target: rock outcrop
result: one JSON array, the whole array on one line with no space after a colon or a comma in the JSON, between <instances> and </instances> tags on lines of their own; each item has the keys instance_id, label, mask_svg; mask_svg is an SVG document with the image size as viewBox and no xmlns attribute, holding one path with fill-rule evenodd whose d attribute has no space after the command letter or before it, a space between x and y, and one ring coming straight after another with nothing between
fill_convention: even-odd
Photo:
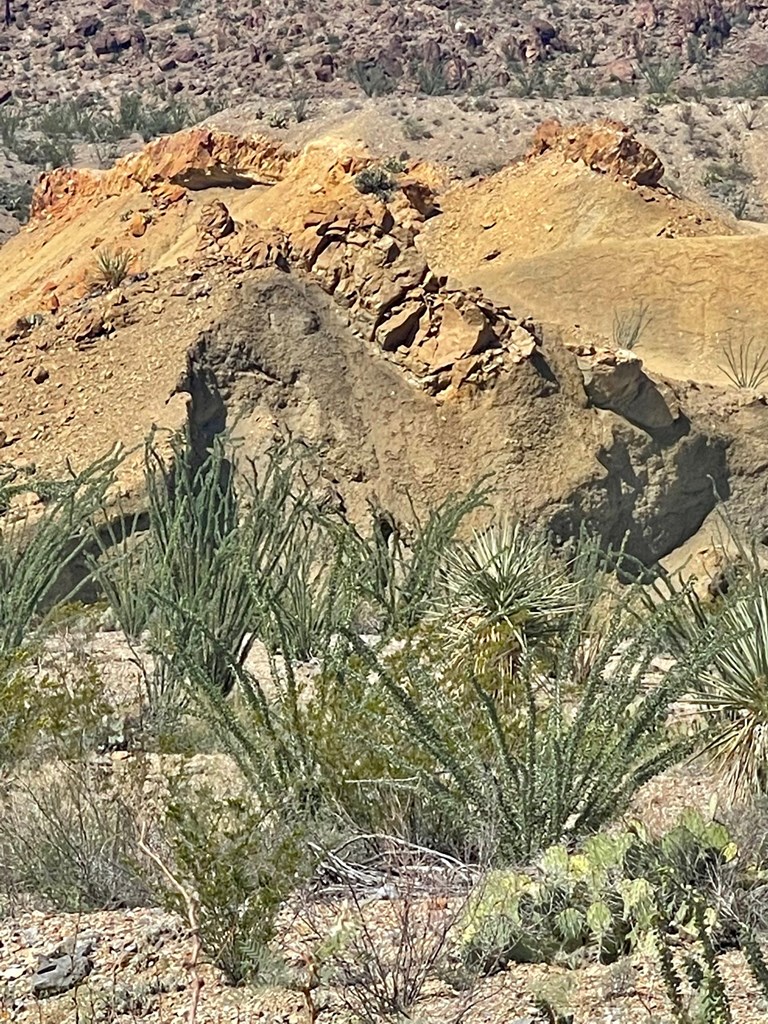
<instances>
[{"instance_id":1,"label":"rock outcrop","mask_svg":"<svg viewBox=\"0 0 768 1024\"><path fill-rule=\"evenodd\" d=\"M68 206L82 200L90 202L131 191L168 187L195 189L217 186L246 187L259 184L271 184L282 179L297 154L267 137L245 137L203 129L196 129L157 139L138 152L120 160L108 171L80 170L64 167L44 174L34 193L31 206L31 219L54 215Z\"/></svg>"},{"instance_id":2,"label":"rock outcrop","mask_svg":"<svg viewBox=\"0 0 768 1024\"><path fill-rule=\"evenodd\" d=\"M647 562L661 557L693 534L720 498L732 493L729 438L714 419L695 421L674 386L649 373L635 353L616 351L599 338L570 351L560 334L519 313L513 300L466 283L468 273L447 273L430 228L444 220L446 245L467 235L455 194L463 187L468 203L483 248L499 246L520 220L507 214L507 196L524 197L531 184L538 211L554 177L568 203L574 180L587 198L595 188L608 212L612 194L623 196L627 209L647 208L664 194L636 182L655 178L657 158L619 125L550 130L540 158L505 171L494 181L442 190L439 170L413 162L402 170L377 167L368 154L331 138L295 153L261 140L197 130L168 138L105 172L53 172L40 182L34 223L0 252L19 273L7 285L7 348L0 355L4 384L2 435L8 462L52 468L75 452L83 465L119 441L136 446L153 426L188 427L199 445L233 423L247 454L258 458L277 438L301 439L336 501L353 520L365 515L370 500L380 501L401 517L433 505L491 473L500 507L547 523L565 537L583 524ZM129 250L128 275L113 289L89 277L97 253ZM534 245L564 247L563 237L552 239L542 214L529 237ZM140 502L138 475L121 480L122 493Z\"/></svg>"},{"instance_id":3,"label":"rock outcrop","mask_svg":"<svg viewBox=\"0 0 768 1024\"><path fill-rule=\"evenodd\" d=\"M652 187L658 185L664 175L664 165L654 150L640 142L633 131L623 122L607 119L589 124L565 127L556 118L543 123L537 131L528 157L535 157L551 150L561 152L565 159L582 162L592 170L613 176L634 184Z\"/></svg>"}]
</instances>

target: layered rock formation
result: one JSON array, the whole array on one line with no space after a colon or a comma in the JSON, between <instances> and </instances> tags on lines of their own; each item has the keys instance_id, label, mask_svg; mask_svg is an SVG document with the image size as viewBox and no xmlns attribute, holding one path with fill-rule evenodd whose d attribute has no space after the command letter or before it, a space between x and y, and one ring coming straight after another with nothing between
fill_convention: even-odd
<instances>
[{"instance_id":1,"label":"layered rock formation","mask_svg":"<svg viewBox=\"0 0 768 1024\"><path fill-rule=\"evenodd\" d=\"M655 560L692 536L720 498L741 493L744 510L753 508L755 489L741 485L749 470L744 448L733 439L743 416L763 422L756 406L734 408L726 425L706 416L689 392L648 372L641 358L596 338L551 329L521 315L517 308L448 273L434 235L454 199L441 188L439 169L417 164L384 172L367 154L324 139L296 154L259 138L242 139L205 130L163 140L106 172L53 173L41 181L33 224L0 252L17 273L7 293L8 323L0 370L4 375L3 439L9 462L46 473L70 455L82 463L119 442L138 444L151 426L190 426L199 444L233 424L247 453L257 458L279 437L302 441L339 505L353 518L362 517L373 498L405 517L491 474L496 505L511 512L542 519L565 537L585 522L609 543L622 543L645 562ZM537 140L538 153L512 172L519 195L533 182L540 191L558 167L574 167L582 194L594 187L604 203L631 194L645 209L659 160L619 124L547 129ZM132 254L127 277L112 290L93 278L94 254L123 250ZM498 229L503 209L483 213L481 231ZM452 236L458 249L475 238L459 223ZM373 179L384 183L379 195L361 193ZM484 194L476 187L465 190L468 203Z\"/></svg>"}]
</instances>

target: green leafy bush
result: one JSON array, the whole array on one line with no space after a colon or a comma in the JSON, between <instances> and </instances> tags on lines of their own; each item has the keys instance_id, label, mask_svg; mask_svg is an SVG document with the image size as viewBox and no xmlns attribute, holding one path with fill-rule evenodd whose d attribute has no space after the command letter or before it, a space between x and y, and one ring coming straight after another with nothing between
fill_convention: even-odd
<instances>
[{"instance_id":1,"label":"green leafy bush","mask_svg":"<svg viewBox=\"0 0 768 1024\"><path fill-rule=\"evenodd\" d=\"M313 865L302 818L292 814L288 806L268 812L257 809L248 796L220 799L210 789L181 785L169 807L165 833L172 868L179 880L193 892L198 906L200 936L204 952L235 983L261 981L280 964L269 945L276 935L276 916L284 900L311 875ZM165 894L169 907L185 912L174 889Z\"/></svg>"},{"instance_id":2,"label":"green leafy bush","mask_svg":"<svg viewBox=\"0 0 768 1024\"><path fill-rule=\"evenodd\" d=\"M354 178L354 185L361 194L373 195L385 202L390 199L397 186L395 180L387 170L380 166L372 165L360 171Z\"/></svg>"}]
</instances>

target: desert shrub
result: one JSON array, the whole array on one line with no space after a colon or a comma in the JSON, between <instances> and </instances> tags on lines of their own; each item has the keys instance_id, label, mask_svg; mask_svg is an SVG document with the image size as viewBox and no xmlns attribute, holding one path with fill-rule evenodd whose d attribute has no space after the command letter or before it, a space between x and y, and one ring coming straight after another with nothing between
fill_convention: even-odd
<instances>
[{"instance_id":1,"label":"desert shrub","mask_svg":"<svg viewBox=\"0 0 768 1024\"><path fill-rule=\"evenodd\" d=\"M97 255L94 276L98 283L110 289L119 287L127 277L132 263L135 257L135 253L125 249L103 249Z\"/></svg>"},{"instance_id":2,"label":"desert shrub","mask_svg":"<svg viewBox=\"0 0 768 1024\"><path fill-rule=\"evenodd\" d=\"M34 899L63 912L84 912L127 906L149 905L152 890L137 869L138 837L135 819L115 786L110 770L96 763L57 760L33 771L17 771L5 781L0 819L0 872L3 894L9 907Z\"/></svg>"},{"instance_id":3,"label":"desert shrub","mask_svg":"<svg viewBox=\"0 0 768 1024\"><path fill-rule=\"evenodd\" d=\"M442 562L460 527L467 517L486 503L487 492L480 484L465 495L450 496L422 520L412 507L409 525L398 521L386 509L370 504L370 529L367 536L352 528L354 544L352 555L358 595L373 617L376 630L388 636L397 630L410 629L426 617L433 607Z\"/></svg>"},{"instance_id":4,"label":"desert shrub","mask_svg":"<svg viewBox=\"0 0 768 1024\"><path fill-rule=\"evenodd\" d=\"M556 558L545 535L524 527L521 523L505 520L474 534L470 542L457 545L446 552L441 567L441 594L431 614L446 637L447 650L464 665L469 675L483 675L493 666L501 678L514 673L515 663L526 651L543 646L561 633L567 617L576 610L579 597L579 583L568 576L562 562Z\"/></svg>"},{"instance_id":5,"label":"desert shrub","mask_svg":"<svg viewBox=\"0 0 768 1024\"><path fill-rule=\"evenodd\" d=\"M0 138L6 151L14 152L18 133L21 128L26 124L26 116L24 112L14 104L4 104L0 112Z\"/></svg>"},{"instance_id":6,"label":"desert shrub","mask_svg":"<svg viewBox=\"0 0 768 1024\"><path fill-rule=\"evenodd\" d=\"M140 124L136 126L146 143L157 136L176 133L188 127L196 121L196 114L186 103L176 98L158 100L152 105L145 106Z\"/></svg>"},{"instance_id":7,"label":"desert shrub","mask_svg":"<svg viewBox=\"0 0 768 1024\"><path fill-rule=\"evenodd\" d=\"M98 749L115 727L116 711L104 695L102 678L93 662L77 665L70 671L65 664L50 659L50 664L35 668L33 652L28 648L5 656L0 673L0 769L18 762L37 763L52 757L70 759Z\"/></svg>"},{"instance_id":8,"label":"desert shrub","mask_svg":"<svg viewBox=\"0 0 768 1024\"><path fill-rule=\"evenodd\" d=\"M276 916L285 899L312 874L313 862L301 816L286 805L269 811L258 809L247 796L220 799L210 789L181 785L169 806L164 838L172 871L195 895L202 946L209 959L224 971L232 983L261 981L280 964L269 945L277 933ZM169 889L165 897L170 908L183 911L177 891Z\"/></svg>"},{"instance_id":9,"label":"desert shrub","mask_svg":"<svg viewBox=\"0 0 768 1024\"><path fill-rule=\"evenodd\" d=\"M0 655L6 655L20 646L43 619L55 596L66 602L80 586L79 581L68 595L56 593L59 583L68 569L82 554L88 540L87 521L102 504L104 495L111 481L118 458L109 457L93 464L81 473L73 475L69 480L48 482L49 498L37 516L31 505L20 505L17 513L15 502L30 496L43 483L28 481L0 483Z\"/></svg>"},{"instance_id":10,"label":"desert shrub","mask_svg":"<svg viewBox=\"0 0 768 1024\"><path fill-rule=\"evenodd\" d=\"M349 66L348 71L349 78L362 89L367 96L372 97L386 95L393 92L396 86L396 81L382 66L373 61L367 60L362 61L358 60Z\"/></svg>"},{"instance_id":11,"label":"desert shrub","mask_svg":"<svg viewBox=\"0 0 768 1024\"><path fill-rule=\"evenodd\" d=\"M144 114L143 100L139 93L121 93L118 109L118 123L122 132L129 134L141 128Z\"/></svg>"},{"instance_id":12,"label":"desert shrub","mask_svg":"<svg viewBox=\"0 0 768 1024\"><path fill-rule=\"evenodd\" d=\"M359 1021L374 1024L386 1019L408 1019L429 980L446 970L453 928L461 911L461 900L455 899L450 902L441 896L419 890L412 873L404 871L388 879L388 899L384 907L374 904L375 913L353 884L345 890L345 913L330 933L329 949L320 951L319 959L329 979L337 984L342 1003ZM446 1024L452 1019L459 1020L466 1014L471 995L467 988L453 1017L446 1018Z\"/></svg>"},{"instance_id":13,"label":"desert shrub","mask_svg":"<svg viewBox=\"0 0 768 1024\"><path fill-rule=\"evenodd\" d=\"M481 675L467 672L457 681L446 669L442 647L430 660L415 643L390 659L377 658L369 649L358 651L403 722L402 727L426 756L428 769L415 762L410 769L418 787L452 809L452 819L470 837L495 832L498 856L521 862L555 842L576 840L595 831L621 811L640 785L682 757L690 742L666 729L670 703L688 689L711 654L713 639L708 631L656 685L649 687L646 671L662 648L668 608L652 609L642 621L626 614L633 594L627 593L623 602L605 608L599 623L600 640L585 657L584 648L595 636L595 604L587 600L571 614L558 643L524 651L508 676L492 669Z\"/></svg>"},{"instance_id":14,"label":"desert shrub","mask_svg":"<svg viewBox=\"0 0 768 1024\"><path fill-rule=\"evenodd\" d=\"M361 194L373 195L385 202L390 199L397 186L395 180L387 170L380 166L372 165L360 171L354 178L354 185Z\"/></svg>"},{"instance_id":15,"label":"desert shrub","mask_svg":"<svg viewBox=\"0 0 768 1024\"><path fill-rule=\"evenodd\" d=\"M445 71L445 64L443 60L417 61L411 66L411 72L421 92L427 95L436 96L445 95L448 89Z\"/></svg>"},{"instance_id":16,"label":"desert shrub","mask_svg":"<svg viewBox=\"0 0 768 1024\"><path fill-rule=\"evenodd\" d=\"M672 95L680 73L680 66L678 62L673 60L663 60L655 61L642 56L638 61L638 67L647 84L650 93L662 99L669 99Z\"/></svg>"},{"instance_id":17,"label":"desert shrub","mask_svg":"<svg viewBox=\"0 0 768 1024\"><path fill-rule=\"evenodd\" d=\"M75 158L75 150L73 141L65 136L47 137L39 137L20 139L16 145L16 153L23 162L36 165L43 168L55 169L59 167L71 166Z\"/></svg>"},{"instance_id":18,"label":"desert shrub","mask_svg":"<svg viewBox=\"0 0 768 1024\"><path fill-rule=\"evenodd\" d=\"M551 72L547 72L541 63L530 64L513 56L507 58L507 68L511 77L510 90L514 96L525 98L537 95L549 98L555 95L560 84L558 80Z\"/></svg>"},{"instance_id":19,"label":"desert shrub","mask_svg":"<svg viewBox=\"0 0 768 1024\"><path fill-rule=\"evenodd\" d=\"M703 177L703 183L713 197L724 203L739 220L745 215L749 202L749 187L755 176L738 160L733 160L728 163L710 163Z\"/></svg>"}]
</instances>

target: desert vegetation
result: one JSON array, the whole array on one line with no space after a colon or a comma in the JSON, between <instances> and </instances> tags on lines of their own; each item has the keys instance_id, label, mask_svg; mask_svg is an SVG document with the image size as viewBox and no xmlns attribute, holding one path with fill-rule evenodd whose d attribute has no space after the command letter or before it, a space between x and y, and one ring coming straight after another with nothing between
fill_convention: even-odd
<instances>
[{"instance_id":1,"label":"desert vegetation","mask_svg":"<svg viewBox=\"0 0 768 1024\"><path fill-rule=\"evenodd\" d=\"M130 513L111 498L119 455L66 480L4 485L0 542L0 774L0 905L4 914L32 905L74 912L160 904L179 911L189 925L193 967L212 961L234 985L280 982L302 992L308 1021L315 1019L324 991L332 991L353 1020L410 1019L434 977L452 985L464 1015L488 976L520 963L620 965L633 955L654 956L667 1000L667 1020L716 1023L733 1019L720 956L736 949L763 996L768 996L764 950L768 861L759 826L766 787L766 582L757 553L745 544L721 593L710 600L582 534L566 540L491 515L484 483L406 525L373 506L367 530L353 526L323 496L307 455L279 446L257 467L220 439L202 457L181 437L145 446L146 507ZM730 806L688 811L661 833L633 817L632 800L644 784L689 758L714 758L732 795ZM123 633L140 669L140 691L119 699L82 651L82 637L108 624ZM312 922L298 959L286 953L286 918ZM52 637L68 637L70 657L50 658ZM538 997L550 1020L564 1019L550 997ZM194 755L210 762L204 779L190 772ZM119 772L103 752L122 750ZM371 916L383 904L386 928Z\"/></svg>"}]
</instances>

